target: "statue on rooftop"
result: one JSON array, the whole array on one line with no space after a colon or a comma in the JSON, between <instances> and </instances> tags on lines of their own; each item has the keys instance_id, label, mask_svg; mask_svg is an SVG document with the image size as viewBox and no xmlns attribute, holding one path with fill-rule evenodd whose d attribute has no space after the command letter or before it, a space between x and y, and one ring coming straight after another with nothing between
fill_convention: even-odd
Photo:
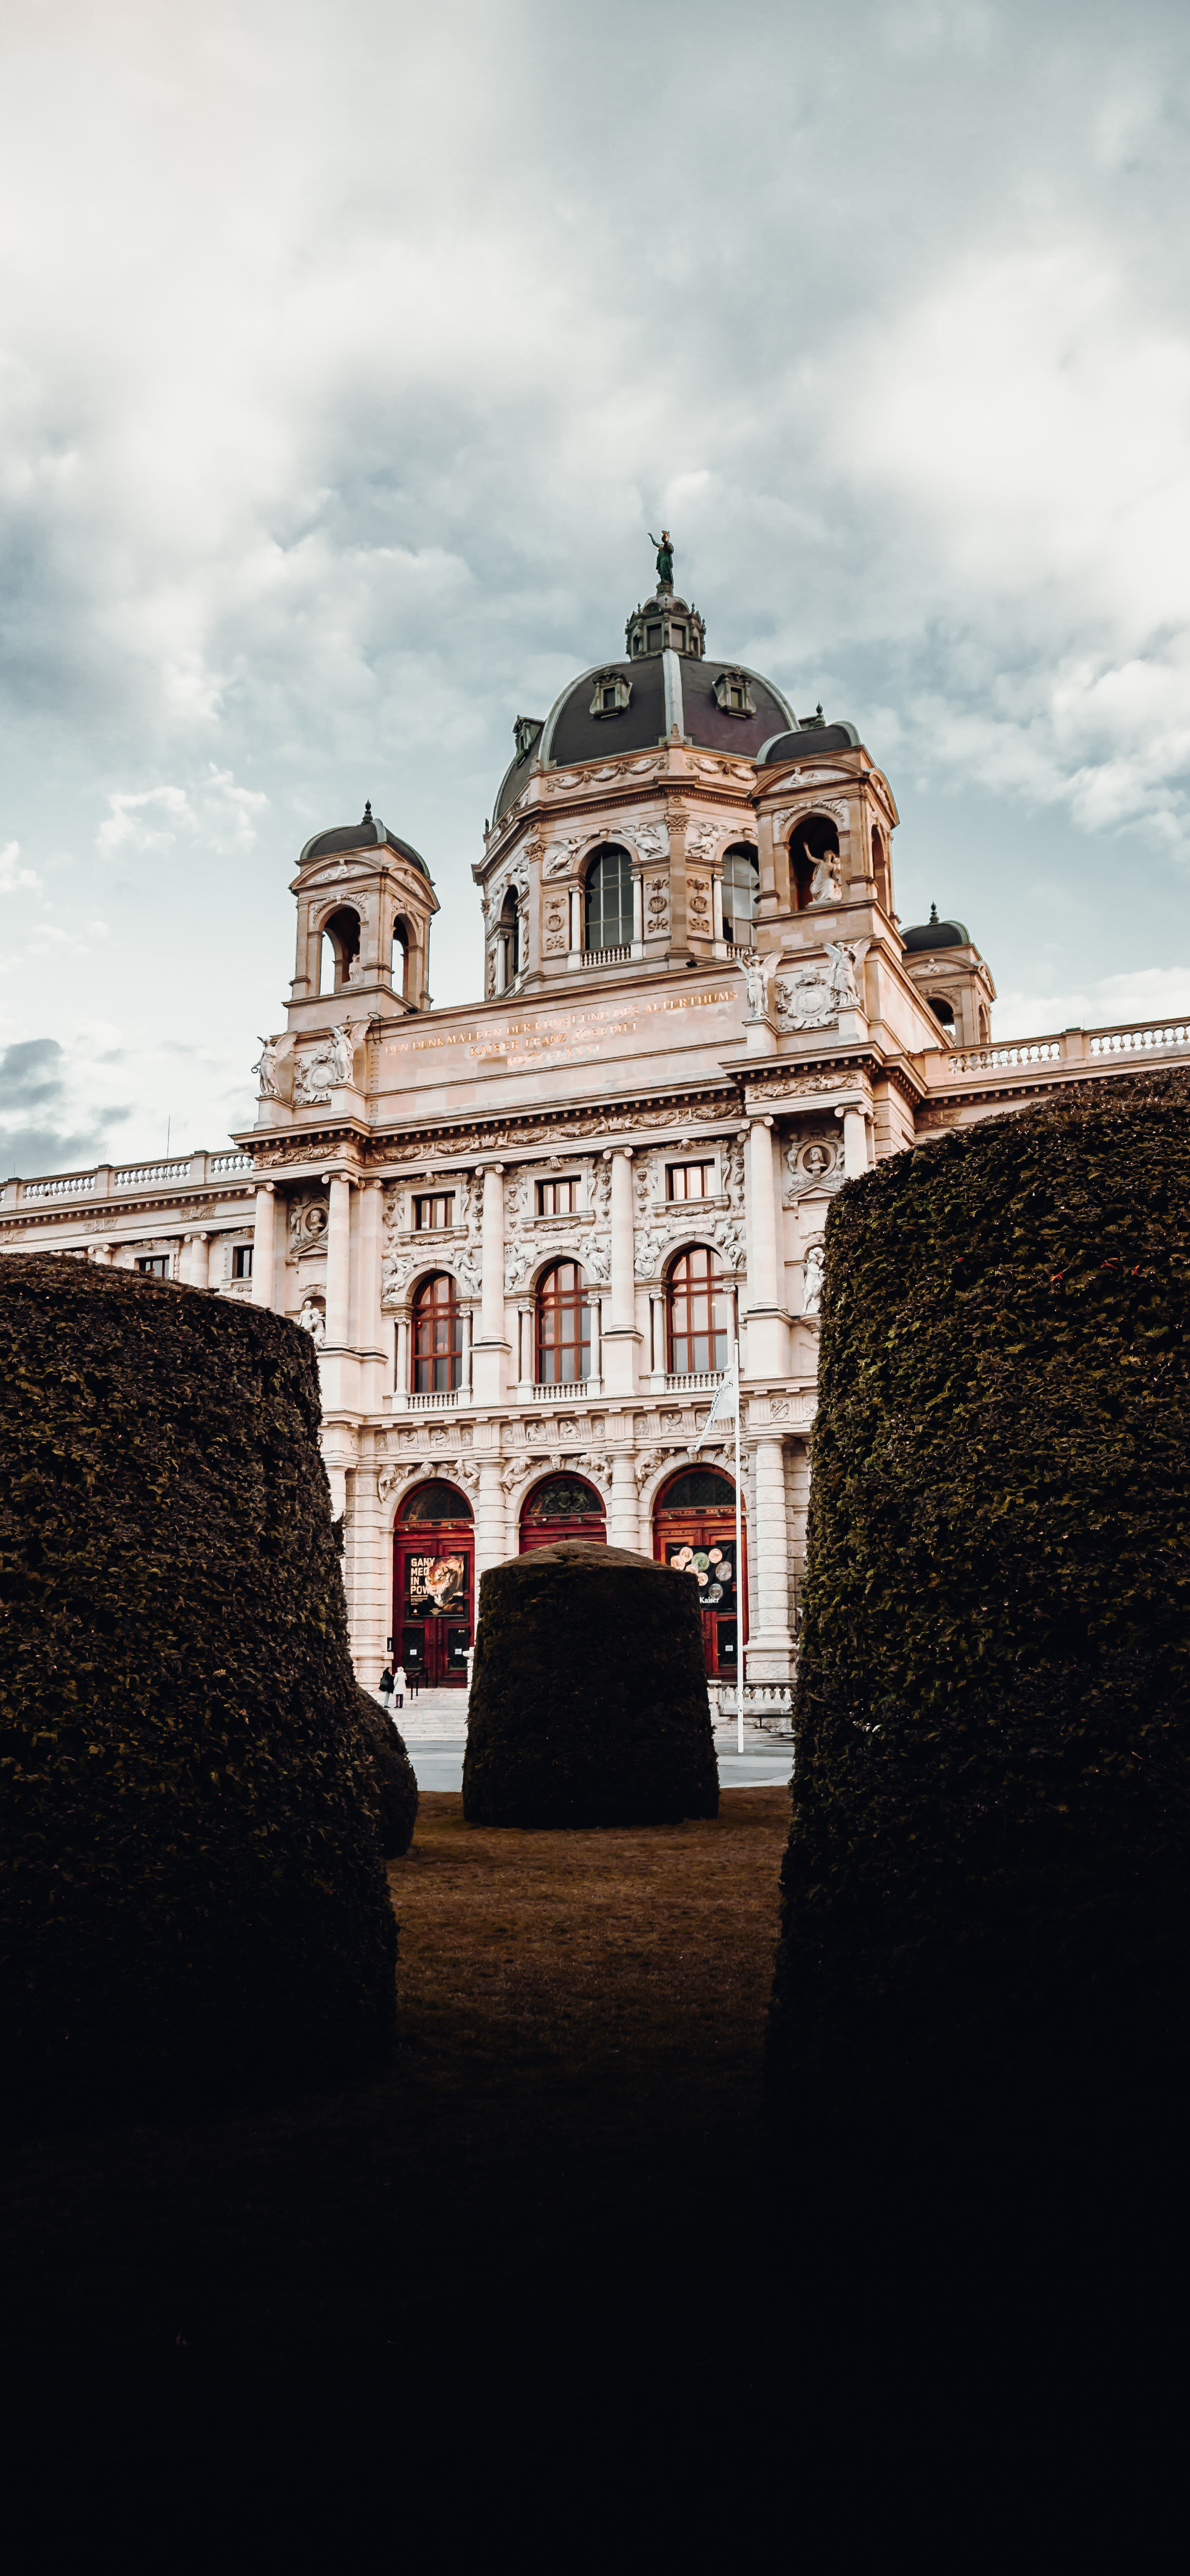
<instances>
[{"instance_id":1,"label":"statue on rooftop","mask_svg":"<svg viewBox=\"0 0 1190 2576\"><path fill-rule=\"evenodd\" d=\"M672 588L673 576L673 547L669 532L663 529L660 542L649 532L651 542L657 548L656 567L659 587Z\"/></svg>"}]
</instances>

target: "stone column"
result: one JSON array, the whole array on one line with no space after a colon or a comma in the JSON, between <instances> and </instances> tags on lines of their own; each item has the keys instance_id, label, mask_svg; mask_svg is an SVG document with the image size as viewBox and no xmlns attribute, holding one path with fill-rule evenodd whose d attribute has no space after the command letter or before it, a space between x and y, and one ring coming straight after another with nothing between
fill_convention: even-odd
<instances>
[{"instance_id":1,"label":"stone column","mask_svg":"<svg viewBox=\"0 0 1190 2576\"><path fill-rule=\"evenodd\" d=\"M336 1173L330 1180L326 1286L326 1347L341 1349L347 1346L350 1327L350 1232L351 1182L344 1176Z\"/></svg>"},{"instance_id":2,"label":"stone column","mask_svg":"<svg viewBox=\"0 0 1190 2576\"><path fill-rule=\"evenodd\" d=\"M842 1118L843 1128L844 1169L847 1178L860 1176L868 1170L867 1127L869 1113L865 1107L850 1103L835 1113Z\"/></svg>"},{"instance_id":3,"label":"stone column","mask_svg":"<svg viewBox=\"0 0 1190 2576\"><path fill-rule=\"evenodd\" d=\"M747 1200L749 1263L747 1290L747 1375L787 1375L789 1370L789 1325L784 1313L784 1280L778 1264L778 1178L775 1167L772 1117L754 1119L750 1125L747 1164Z\"/></svg>"},{"instance_id":4,"label":"stone column","mask_svg":"<svg viewBox=\"0 0 1190 2576\"><path fill-rule=\"evenodd\" d=\"M629 1454L614 1453L611 1460L612 1487L608 1511L608 1538L611 1545L636 1551L639 1546L639 1513L633 1461Z\"/></svg>"},{"instance_id":5,"label":"stone column","mask_svg":"<svg viewBox=\"0 0 1190 2576\"><path fill-rule=\"evenodd\" d=\"M273 1183L259 1184L256 1190L252 1274L252 1303L266 1307L273 1306L275 1285L275 1192Z\"/></svg>"},{"instance_id":6,"label":"stone column","mask_svg":"<svg viewBox=\"0 0 1190 2576\"><path fill-rule=\"evenodd\" d=\"M665 1296L662 1288L654 1288L649 1291L651 1318L651 1345L650 1366L653 1386L663 1388L667 1371Z\"/></svg>"},{"instance_id":7,"label":"stone column","mask_svg":"<svg viewBox=\"0 0 1190 2576\"><path fill-rule=\"evenodd\" d=\"M687 882L685 834L689 818L687 810L671 804L666 815L669 839L670 953L684 962L688 954Z\"/></svg>"},{"instance_id":8,"label":"stone column","mask_svg":"<svg viewBox=\"0 0 1190 2576\"><path fill-rule=\"evenodd\" d=\"M475 1613L478 1620L478 1577L489 1567L503 1561L508 1555L505 1500L501 1484L501 1464L499 1459L483 1459L479 1468L479 1489L475 1514L475 1559L476 1593Z\"/></svg>"},{"instance_id":9,"label":"stone column","mask_svg":"<svg viewBox=\"0 0 1190 2576\"><path fill-rule=\"evenodd\" d=\"M393 1410L407 1411L410 1382L409 1357L409 1319L405 1314L396 1319L396 1354L393 1399Z\"/></svg>"},{"instance_id":10,"label":"stone column","mask_svg":"<svg viewBox=\"0 0 1190 2576\"><path fill-rule=\"evenodd\" d=\"M206 1288L208 1259L207 1248L208 1236L202 1231L188 1234L182 1268L182 1275L186 1283L196 1288Z\"/></svg>"},{"instance_id":11,"label":"stone column","mask_svg":"<svg viewBox=\"0 0 1190 2576\"><path fill-rule=\"evenodd\" d=\"M357 1343L361 1353L382 1356L381 1283L381 1241L382 1187L378 1181L367 1181L360 1194L358 1238Z\"/></svg>"},{"instance_id":12,"label":"stone column","mask_svg":"<svg viewBox=\"0 0 1190 2576\"><path fill-rule=\"evenodd\" d=\"M102 1243L89 1246L89 1257L92 1262L101 1266L110 1266L112 1259L112 1248L110 1244Z\"/></svg>"},{"instance_id":13,"label":"stone column","mask_svg":"<svg viewBox=\"0 0 1190 2576\"><path fill-rule=\"evenodd\" d=\"M583 889L581 885L574 885L569 890L569 949L572 954L578 954L583 948Z\"/></svg>"},{"instance_id":14,"label":"stone column","mask_svg":"<svg viewBox=\"0 0 1190 2576\"><path fill-rule=\"evenodd\" d=\"M611 1243L610 1319L603 1336L603 1379L605 1392L632 1395L636 1390L636 1361L639 1338L635 1325L634 1254L631 1148L616 1148L611 1155L610 1229Z\"/></svg>"},{"instance_id":15,"label":"stone column","mask_svg":"<svg viewBox=\"0 0 1190 2576\"><path fill-rule=\"evenodd\" d=\"M749 1682L787 1682L790 1676L792 1641L789 1617L789 1546L782 1435L762 1432L757 1441L754 1527L749 1531L757 1622L748 1646L746 1672Z\"/></svg>"},{"instance_id":16,"label":"stone column","mask_svg":"<svg viewBox=\"0 0 1190 2576\"><path fill-rule=\"evenodd\" d=\"M480 1336L473 1346L474 1399L481 1404L498 1404L504 1399L504 1364L509 1351L504 1332L504 1165L497 1163L484 1168L481 1246L481 1299Z\"/></svg>"},{"instance_id":17,"label":"stone column","mask_svg":"<svg viewBox=\"0 0 1190 2576\"><path fill-rule=\"evenodd\" d=\"M518 1401L531 1402L536 1360L534 1341L534 1309L531 1303L522 1298L517 1307L517 1331Z\"/></svg>"}]
</instances>

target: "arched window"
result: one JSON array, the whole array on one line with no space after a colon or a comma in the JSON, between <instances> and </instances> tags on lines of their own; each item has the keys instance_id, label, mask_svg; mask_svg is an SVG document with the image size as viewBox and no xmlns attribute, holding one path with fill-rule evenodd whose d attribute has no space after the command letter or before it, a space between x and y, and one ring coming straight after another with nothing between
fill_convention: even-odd
<instances>
[{"instance_id":1,"label":"arched window","mask_svg":"<svg viewBox=\"0 0 1190 2576\"><path fill-rule=\"evenodd\" d=\"M881 832L874 824L871 833L872 869L877 898L886 911L891 912L891 890L889 881L886 848Z\"/></svg>"},{"instance_id":2,"label":"arched window","mask_svg":"<svg viewBox=\"0 0 1190 2576\"><path fill-rule=\"evenodd\" d=\"M729 1285L719 1272L713 1252L697 1246L681 1254L670 1269L667 1286L668 1364L671 1374L703 1373L725 1369L728 1363L732 1330L732 1299Z\"/></svg>"},{"instance_id":3,"label":"arched window","mask_svg":"<svg viewBox=\"0 0 1190 2576\"><path fill-rule=\"evenodd\" d=\"M462 1320L454 1278L447 1274L437 1274L424 1281L416 1293L413 1311L413 1391L419 1393L443 1392L460 1387L462 1375Z\"/></svg>"},{"instance_id":4,"label":"arched window","mask_svg":"<svg viewBox=\"0 0 1190 2576\"><path fill-rule=\"evenodd\" d=\"M929 1007L942 1025L953 1032L956 1024L956 1017L953 1003L948 997L941 995L929 995Z\"/></svg>"},{"instance_id":5,"label":"arched window","mask_svg":"<svg viewBox=\"0 0 1190 2576\"><path fill-rule=\"evenodd\" d=\"M522 962L520 951L520 919L516 889L511 886L506 893L500 914L498 940L499 949L497 983L497 991L505 990L520 970Z\"/></svg>"},{"instance_id":6,"label":"arched window","mask_svg":"<svg viewBox=\"0 0 1190 2576\"><path fill-rule=\"evenodd\" d=\"M706 1466L683 1470L659 1493L653 1510L654 1556L692 1579L702 1619L706 1668L709 1675L730 1676L739 1669L738 1626L740 1608L747 1595L737 1562L734 1485L725 1474Z\"/></svg>"},{"instance_id":7,"label":"arched window","mask_svg":"<svg viewBox=\"0 0 1190 2576\"><path fill-rule=\"evenodd\" d=\"M979 1039L982 1044L987 1044L990 1039L990 1015L986 1005L981 1002L978 1007L979 1031Z\"/></svg>"},{"instance_id":8,"label":"arched window","mask_svg":"<svg viewBox=\"0 0 1190 2576\"><path fill-rule=\"evenodd\" d=\"M559 1262L546 1273L539 1288L537 1304L537 1384L573 1383L591 1375L591 1311L582 1270L573 1262Z\"/></svg>"},{"instance_id":9,"label":"arched window","mask_svg":"<svg viewBox=\"0 0 1190 2576\"><path fill-rule=\"evenodd\" d=\"M838 835L834 823L824 815L812 814L802 819L792 834L789 845L792 894L795 908L802 909L813 902L830 898L831 885L839 883Z\"/></svg>"},{"instance_id":10,"label":"arched window","mask_svg":"<svg viewBox=\"0 0 1190 2576\"><path fill-rule=\"evenodd\" d=\"M733 844L724 852L722 864L722 900L724 937L736 945L751 946L759 886L758 854L750 843Z\"/></svg>"},{"instance_id":11,"label":"arched window","mask_svg":"<svg viewBox=\"0 0 1190 2576\"><path fill-rule=\"evenodd\" d=\"M586 883L586 949L594 951L630 945L633 935L632 867L628 852L620 845L608 844L596 856L588 872Z\"/></svg>"},{"instance_id":12,"label":"arched window","mask_svg":"<svg viewBox=\"0 0 1190 2576\"><path fill-rule=\"evenodd\" d=\"M391 950L391 987L394 992L405 998L408 993L409 939L407 926L401 919L397 919L393 926Z\"/></svg>"},{"instance_id":13,"label":"arched window","mask_svg":"<svg viewBox=\"0 0 1190 2576\"><path fill-rule=\"evenodd\" d=\"M350 907L341 907L324 923L321 940L319 994L339 993L357 972L360 944L360 922L358 914Z\"/></svg>"},{"instance_id":14,"label":"arched window","mask_svg":"<svg viewBox=\"0 0 1190 2576\"><path fill-rule=\"evenodd\" d=\"M520 1549L522 1554L567 1535L606 1543L606 1524L602 1497L587 1480L563 1474L548 1477L533 1488L521 1508Z\"/></svg>"}]
</instances>

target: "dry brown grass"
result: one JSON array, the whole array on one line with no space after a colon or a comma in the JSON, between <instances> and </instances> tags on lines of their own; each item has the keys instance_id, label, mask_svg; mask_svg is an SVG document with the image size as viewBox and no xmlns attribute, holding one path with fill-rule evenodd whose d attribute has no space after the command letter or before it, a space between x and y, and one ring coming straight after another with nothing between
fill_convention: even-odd
<instances>
[{"instance_id":1,"label":"dry brown grass","mask_svg":"<svg viewBox=\"0 0 1190 2576\"><path fill-rule=\"evenodd\" d=\"M777 1875L789 1819L786 1790L725 1790L719 1820L635 1831L521 1833L465 1827L459 1796L425 1794L411 1853L389 1869L400 1935L401 2057L383 2081L182 2125L22 2143L5 2155L11 2350L89 2367L147 2358L166 2373L233 2367L239 2377L346 2362L452 2371L498 2326L503 2346L516 2331L621 2332L630 2305L646 2320L665 2301L671 2333L684 2298L696 2333L721 2312L723 2227L768 2228L774 2177L761 2121L760 2062L777 1924Z\"/></svg>"}]
</instances>

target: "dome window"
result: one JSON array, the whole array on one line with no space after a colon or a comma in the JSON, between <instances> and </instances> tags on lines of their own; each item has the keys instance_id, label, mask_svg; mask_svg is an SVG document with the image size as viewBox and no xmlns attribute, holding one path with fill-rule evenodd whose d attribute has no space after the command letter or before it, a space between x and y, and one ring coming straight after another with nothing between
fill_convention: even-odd
<instances>
[{"instance_id":1,"label":"dome window","mask_svg":"<svg viewBox=\"0 0 1190 2576\"><path fill-rule=\"evenodd\" d=\"M631 701L631 686L617 669L612 668L597 674L589 711L593 717L614 717L626 710Z\"/></svg>"},{"instance_id":2,"label":"dome window","mask_svg":"<svg viewBox=\"0 0 1190 2576\"><path fill-rule=\"evenodd\" d=\"M542 720L528 719L518 716L514 722L514 736L517 761L523 759L532 747L542 730Z\"/></svg>"},{"instance_id":3,"label":"dome window","mask_svg":"<svg viewBox=\"0 0 1190 2576\"><path fill-rule=\"evenodd\" d=\"M746 672L724 670L714 682L714 696L721 710L742 717L754 716L757 711L751 693L749 676Z\"/></svg>"}]
</instances>

